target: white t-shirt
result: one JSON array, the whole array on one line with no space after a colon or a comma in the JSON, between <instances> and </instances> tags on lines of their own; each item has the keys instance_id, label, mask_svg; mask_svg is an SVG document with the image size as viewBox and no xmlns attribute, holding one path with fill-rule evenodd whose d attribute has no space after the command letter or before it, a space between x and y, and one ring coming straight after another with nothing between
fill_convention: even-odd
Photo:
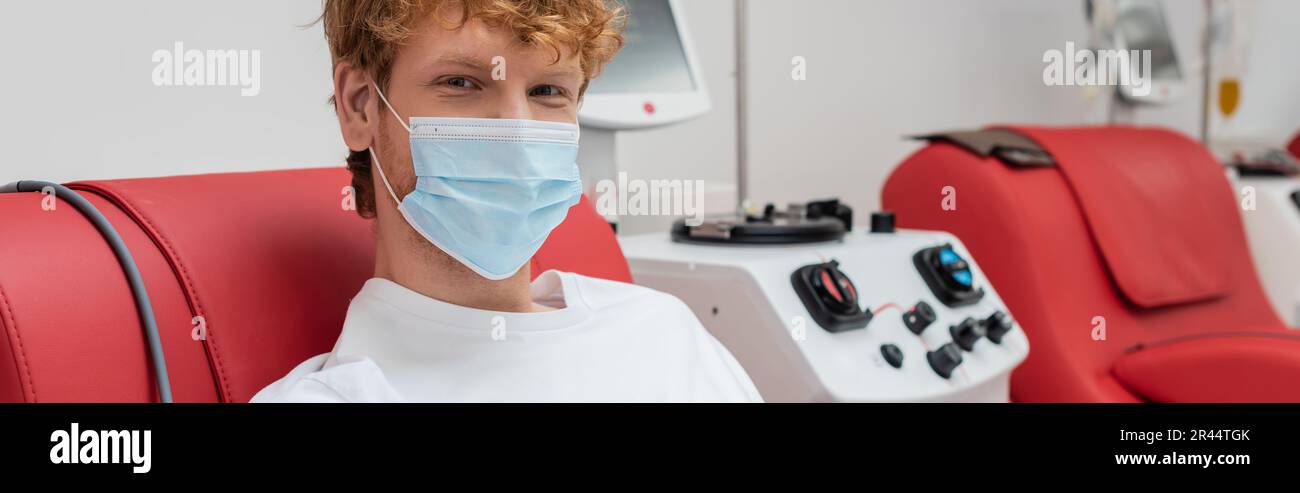
<instances>
[{"instance_id":1,"label":"white t-shirt","mask_svg":"<svg viewBox=\"0 0 1300 493\"><path fill-rule=\"evenodd\" d=\"M739 363L701 324L684 303L672 296L643 287L548 270L532 282L531 291L534 301L557 310L533 313L494 312L463 307L432 299L385 279L369 279L350 304L344 326L332 352L310 358L256 394L251 402L761 402L761 397Z\"/></svg>"}]
</instances>

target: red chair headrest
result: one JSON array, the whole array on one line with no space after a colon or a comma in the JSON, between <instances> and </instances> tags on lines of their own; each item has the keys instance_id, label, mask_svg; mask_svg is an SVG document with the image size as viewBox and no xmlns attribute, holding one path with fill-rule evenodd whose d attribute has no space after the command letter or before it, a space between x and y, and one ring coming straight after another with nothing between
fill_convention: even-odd
<instances>
[{"instance_id":1,"label":"red chair headrest","mask_svg":"<svg viewBox=\"0 0 1300 493\"><path fill-rule=\"evenodd\" d=\"M1183 135L1164 129L1110 126L1069 128L1019 127L1014 129L1037 142L1052 155L1061 174L1069 184L1119 292L1137 306L1152 308L1224 297L1229 289L1228 271L1232 266L1230 243L1237 238L1234 203L1223 169L1206 149Z\"/></svg>"}]
</instances>

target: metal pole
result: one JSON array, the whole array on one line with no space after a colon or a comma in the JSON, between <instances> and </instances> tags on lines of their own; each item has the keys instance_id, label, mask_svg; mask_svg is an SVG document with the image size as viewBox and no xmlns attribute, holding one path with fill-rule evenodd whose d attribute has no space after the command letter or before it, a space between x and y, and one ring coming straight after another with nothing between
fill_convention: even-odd
<instances>
[{"instance_id":1,"label":"metal pole","mask_svg":"<svg viewBox=\"0 0 1300 493\"><path fill-rule=\"evenodd\" d=\"M1212 47L1215 36L1213 22L1213 0L1204 0L1206 18L1202 44L1204 65L1202 76L1203 80L1201 125L1200 132L1203 145L1209 146L1209 130L1211 114L1212 82Z\"/></svg>"},{"instance_id":2,"label":"metal pole","mask_svg":"<svg viewBox=\"0 0 1300 493\"><path fill-rule=\"evenodd\" d=\"M737 198L738 204L748 199L748 183L747 158L748 154L747 95L747 43L748 37L747 0L735 0L736 13L735 22L735 57L736 101L737 161Z\"/></svg>"}]
</instances>

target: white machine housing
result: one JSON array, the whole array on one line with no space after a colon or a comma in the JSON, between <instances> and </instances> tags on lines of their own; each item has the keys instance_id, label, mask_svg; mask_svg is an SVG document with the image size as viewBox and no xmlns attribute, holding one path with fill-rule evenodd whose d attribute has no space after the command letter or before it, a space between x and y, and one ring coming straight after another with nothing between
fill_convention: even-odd
<instances>
[{"instance_id":1,"label":"white machine housing","mask_svg":"<svg viewBox=\"0 0 1300 493\"><path fill-rule=\"evenodd\" d=\"M1284 176L1250 176L1237 178L1239 200L1244 200L1243 194L1248 186L1254 193L1255 209L1241 211L1255 266L1268 297L1282 320L1293 327L1300 326L1300 208L1291 196L1300 191L1300 178Z\"/></svg>"},{"instance_id":2,"label":"white machine housing","mask_svg":"<svg viewBox=\"0 0 1300 493\"><path fill-rule=\"evenodd\" d=\"M802 245L760 246L704 245L676 242L663 233L622 237L621 244L636 283L675 295L684 301L713 335L737 358L767 402L1008 402L1010 372L1027 357L1029 346L1025 333L1016 325L998 345L985 337L977 342L948 380L942 377L928 364L925 353L953 340L948 329L968 317L979 319L1007 309L963 245L949 233L905 230L894 233L849 232L842 241ZM890 302L898 305L880 310L865 328L832 333L815 323L794 289L790 275L801 267L833 259L839 260L839 267L853 282L864 310L875 311ZM976 287L984 289L984 296L975 304L950 308L936 298L913 263L913 255L920 250L948 244L969 263ZM901 315L919 301L926 301L934 310L938 318L918 336L905 327ZM885 361L880 347L885 344L898 345L904 355L901 368L896 369Z\"/></svg>"}]
</instances>

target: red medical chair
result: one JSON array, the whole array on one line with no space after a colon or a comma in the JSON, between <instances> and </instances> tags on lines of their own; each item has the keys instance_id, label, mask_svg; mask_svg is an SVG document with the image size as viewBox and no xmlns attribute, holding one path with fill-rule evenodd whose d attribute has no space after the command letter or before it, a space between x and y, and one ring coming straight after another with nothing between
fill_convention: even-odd
<instances>
[{"instance_id":1,"label":"red medical chair","mask_svg":"<svg viewBox=\"0 0 1300 493\"><path fill-rule=\"evenodd\" d=\"M1294 156L1298 159L1300 159L1300 134L1297 134L1295 138L1291 141L1288 147L1288 151Z\"/></svg>"},{"instance_id":2,"label":"red medical chair","mask_svg":"<svg viewBox=\"0 0 1300 493\"><path fill-rule=\"evenodd\" d=\"M1158 129L1123 127L1092 128L1017 128L1009 132L1027 140L1052 158L1045 165L1014 151L1000 154L992 144L981 150L940 137L905 160L890 176L883 190L882 205L896 212L901 227L946 230L956 234L969 249L1029 337L1031 350L1027 361L1013 373L1012 398L1018 401L1112 402L1233 402L1300 401L1300 335L1284 326L1270 306L1253 267L1238 209L1238 199L1220 165L1201 145L1177 133Z\"/></svg>"},{"instance_id":3,"label":"red medical chair","mask_svg":"<svg viewBox=\"0 0 1300 493\"><path fill-rule=\"evenodd\" d=\"M142 274L157 321L175 402L242 402L310 356L330 351L342 325L349 301L373 272L374 250L371 223L343 206L350 174L339 168L81 182L69 184L103 213L126 242ZM144 334L123 269L92 224L70 205L47 201L38 193L0 193L0 402L148 402L159 400ZM630 271L609 226L584 197L531 261L534 276L550 268L630 283Z\"/></svg>"}]
</instances>

